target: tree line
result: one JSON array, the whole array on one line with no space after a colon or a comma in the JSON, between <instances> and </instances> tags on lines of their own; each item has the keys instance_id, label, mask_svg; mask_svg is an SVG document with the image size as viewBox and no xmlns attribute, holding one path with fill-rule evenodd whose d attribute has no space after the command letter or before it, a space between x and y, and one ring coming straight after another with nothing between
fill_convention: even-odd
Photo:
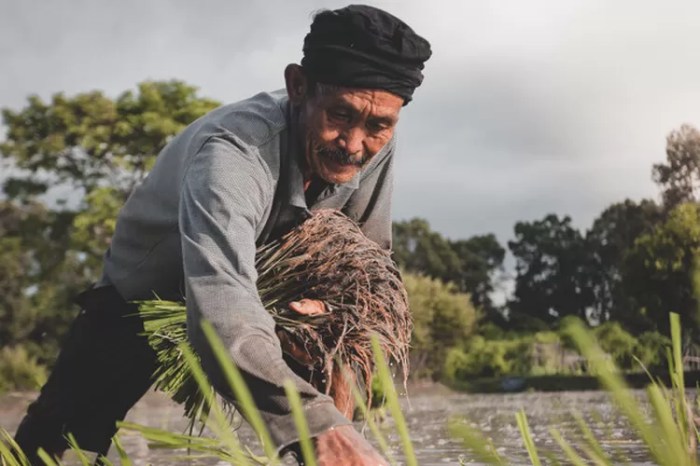
<instances>
[{"instance_id":1,"label":"tree line","mask_svg":"<svg viewBox=\"0 0 700 466\"><path fill-rule=\"evenodd\" d=\"M700 252L700 208L698 201L700 186L700 131L688 124L668 134L665 161L652 167L651 173L660 190L660 199L623 200L606 207L585 232L575 228L569 215L548 214L543 218L515 223L513 239L504 246L492 235L481 235L462 240L451 240L430 229L426 220L416 219L394 223L395 257L405 270L452 284L454 291L468 295L476 320L469 335L454 347L446 367L433 364L433 376L445 370L454 374L455 364L463 366L463 379L469 375L528 373L533 369L533 347L556 344L567 350L565 337L557 333L567 318L579 318L595 328L601 343L621 367L631 369L636 366L635 357L652 366L663 363L664 346L667 342L669 312L679 313L690 345L697 342L700 317L696 292L700 284L695 272ZM504 304L496 306L492 301L493 292L502 276L506 247L515 260L514 291ZM458 332L459 323L443 327L449 331Z\"/></svg>"},{"instance_id":2,"label":"tree line","mask_svg":"<svg viewBox=\"0 0 700 466\"><path fill-rule=\"evenodd\" d=\"M698 319L692 272L700 246L700 215L697 198L700 181L700 132L686 124L668 135L666 161L653 167L653 179L660 186L661 200L621 201L606 208L585 232L573 228L570 217L551 214L541 219L515 223L513 239L503 246L492 233L454 241L432 230L426 220L416 219L394 223L394 256L404 271L416 323L413 344L416 372L435 377L453 348L464 351L480 337L489 340L509 332L528 335L555 330L564 318L574 315L596 326L612 321L634 337L650 332L666 332L668 311L681 313L686 334L696 335ZM101 259L113 231L117 212L135 185L147 174L161 148L190 122L220 104L200 96L194 87L180 81L148 82L113 99L97 91L70 96L55 94L47 103L35 95L28 98L25 108L1 110L7 137L0 143L2 194L0 198L0 348L0 386L24 367L50 365L77 310L71 300L101 274ZM514 293L505 304L495 305L492 295L502 277L506 249L515 257Z\"/></svg>"},{"instance_id":3,"label":"tree line","mask_svg":"<svg viewBox=\"0 0 700 466\"><path fill-rule=\"evenodd\" d=\"M681 313L687 331L693 332L698 325L698 307L693 288L693 272L700 245L700 221L697 198L700 187L700 132L691 126L685 124L668 135L666 161L652 167L653 179L660 185L662 202L646 199L640 201L626 200L612 204L599 215L588 230L581 231L572 226L572 217L550 214L541 219L517 222L514 227L514 238L506 243L515 260L514 293L505 305L497 309L490 298L502 269L506 250L492 234L475 236L465 240L450 240L431 230L426 220L415 219L394 224L395 258L406 270L424 274L454 284L458 290L470 294L473 305L508 327L537 330L554 327L564 316L576 316L594 325L615 320L635 334L645 331L667 331L667 316L670 311Z\"/></svg>"}]
</instances>

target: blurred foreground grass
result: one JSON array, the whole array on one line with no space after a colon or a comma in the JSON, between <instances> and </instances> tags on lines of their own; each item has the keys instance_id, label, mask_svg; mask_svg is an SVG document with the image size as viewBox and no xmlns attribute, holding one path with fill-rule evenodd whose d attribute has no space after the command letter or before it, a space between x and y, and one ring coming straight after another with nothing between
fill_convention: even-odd
<instances>
[{"instance_id":1,"label":"blurred foreground grass","mask_svg":"<svg viewBox=\"0 0 700 466\"><path fill-rule=\"evenodd\" d=\"M620 415L625 418L634 434L642 443L655 464L672 466L697 465L697 445L699 437L694 408L686 395L682 361L680 320L677 314L670 314L672 346L668 350L671 385L667 387L650 376L645 403L636 399L615 366L582 323L572 323L567 331L588 362L590 371L596 375L614 403ZM211 327L205 323L204 330L243 413L263 445L264 456L258 456L240 442L231 426L229 412L218 400L191 349L186 344L180 347L210 407L205 426L214 434L211 438L180 434L124 422L120 429L137 432L149 442L163 448L186 449L191 457L212 458L236 465L279 464L275 448L240 374ZM578 435L567 438L556 428L549 429L549 434L558 447L558 451L539 451L532 436L526 415L523 411L514 414L530 464L614 465L620 462L603 449L582 416L576 416ZM418 459L414 451L409 430L403 416L389 370L376 341L374 347L379 379L386 392L387 410L393 418L401 443L401 455L398 459L390 450L386 439L365 410L364 414L375 443L391 464L418 465ZM500 455L489 438L474 428L464 419L455 418L448 421L449 434L461 441L465 450L464 461L492 464L510 464L510 459ZM314 465L313 450L298 395L290 383L286 388L295 418L295 422L302 439L301 449L306 465ZM18 449L7 432L0 430L0 456L3 466L28 466L27 458ZM121 465L132 464L117 435L114 439L114 446ZM82 465L93 464L71 437L71 446L75 456ZM41 459L49 466L58 466L63 463L41 451ZM355 386L353 393L361 409L366 408L360 392ZM103 464L112 465L111 461L104 457Z\"/></svg>"}]
</instances>

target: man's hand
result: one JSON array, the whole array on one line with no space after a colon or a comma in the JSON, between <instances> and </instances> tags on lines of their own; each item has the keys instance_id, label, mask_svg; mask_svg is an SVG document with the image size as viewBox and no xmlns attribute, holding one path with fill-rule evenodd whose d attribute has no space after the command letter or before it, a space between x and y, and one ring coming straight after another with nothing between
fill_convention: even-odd
<instances>
[{"instance_id":1,"label":"man's hand","mask_svg":"<svg viewBox=\"0 0 700 466\"><path fill-rule=\"evenodd\" d=\"M346 417L352 421L355 405L351 390L351 385L355 380L355 376L353 372L349 370L343 371L338 365L334 365L331 377L331 385L329 395L333 398L335 406ZM308 367L314 363L311 357L304 348L297 344L283 332L279 332L278 334L284 351L298 362ZM306 315L318 315L327 312L327 308L323 301L308 299L302 299L302 300L289 303L289 308L298 313ZM316 386L317 389L322 390L325 388Z\"/></svg>"},{"instance_id":2,"label":"man's hand","mask_svg":"<svg viewBox=\"0 0 700 466\"><path fill-rule=\"evenodd\" d=\"M310 355L302 346L298 344L283 331L278 331L277 334L282 346L284 352L301 364L308 367L314 365ZM289 303L289 309L303 315L318 315L326 312L326 306L321 300L303 299Z\"/></svg>"},{"instance_id":3,"label":"man's hand","mask_svg":"<svg viewBox=\"0 0 700 466\"><path fill-rule=\"evenodd\" d=\"M360 433L356 431L352 425L346 425L333 428L319 435L315 440L315 446L316 458L319 466L388 466L387 462L371 445Z\"/></svg>"},{"instance_id":4,"label":"man's hand","mask_svg":"<svg viewBox=\"0 0 700 466\"><path fill-rule=\"evenodd\" d=\"M305 299L298 301L294 301L289 304L289 308L294 311L301 314L308 315L317 315L322 314L326 312L326 307L323 301L310 299Z\"/></svg>"}]
</instances>

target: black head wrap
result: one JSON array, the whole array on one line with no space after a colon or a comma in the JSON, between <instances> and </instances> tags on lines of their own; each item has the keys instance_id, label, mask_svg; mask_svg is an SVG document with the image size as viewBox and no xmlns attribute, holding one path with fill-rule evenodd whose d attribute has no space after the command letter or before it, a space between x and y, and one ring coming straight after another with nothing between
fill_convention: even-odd
<instances>
[{"instance_id":1,"label":"black head wrap","mask_svg":"<svg viewBox=\"0 0 700 466\"><path fill-rule=\"evenodd\" d=\"M351 5L342 9L319 12L314 18L311 28L304 41L302 66L310 78L321 83L357 88L382 89L393 93L403 98L405 104L411 100L413 92L422 82L424 62L431 56L430 43L415 33L408 25L385 11L365 5Z\"/></svg>"}]
</instances>

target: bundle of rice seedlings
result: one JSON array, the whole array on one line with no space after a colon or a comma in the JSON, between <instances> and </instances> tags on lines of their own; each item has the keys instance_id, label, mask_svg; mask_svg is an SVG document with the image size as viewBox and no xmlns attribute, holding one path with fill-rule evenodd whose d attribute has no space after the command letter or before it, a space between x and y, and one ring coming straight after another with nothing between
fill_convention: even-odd
<instances>
[{"instance_id":1,"label":"bundle of rice seedlings","mask_svg":"<svg viewBox=\"0 0 700 466\"><path fill-rule=\"evenodd\" d=\"M371 402L371 391L374 362L371 339L375 334L385 355L396 363L405 380L408 373L408 351L412 325L406 292L399 272L389 253L364 236L358 225L340 212L333 210L319 210L299 226L278 240L259 248L256 255L257 285L263 305L270 312L288 344L302 348L313 362L311 381L320 391L330 392L336 363L352 368L363 383L367 400ZM208 404L192 377L177 345L186 342L185 304L156 300L141 303L140 310L149 342L158 355L159 365L155 374L155 386L171 395L176 402L184 403L186 415L192 420L206 416ZM326 304L327 313L314 315L303 315L289 309L288 304L305 298L320 300ZM231 309L233 319L236 309Z\"/></svg>"}]
</instances>

